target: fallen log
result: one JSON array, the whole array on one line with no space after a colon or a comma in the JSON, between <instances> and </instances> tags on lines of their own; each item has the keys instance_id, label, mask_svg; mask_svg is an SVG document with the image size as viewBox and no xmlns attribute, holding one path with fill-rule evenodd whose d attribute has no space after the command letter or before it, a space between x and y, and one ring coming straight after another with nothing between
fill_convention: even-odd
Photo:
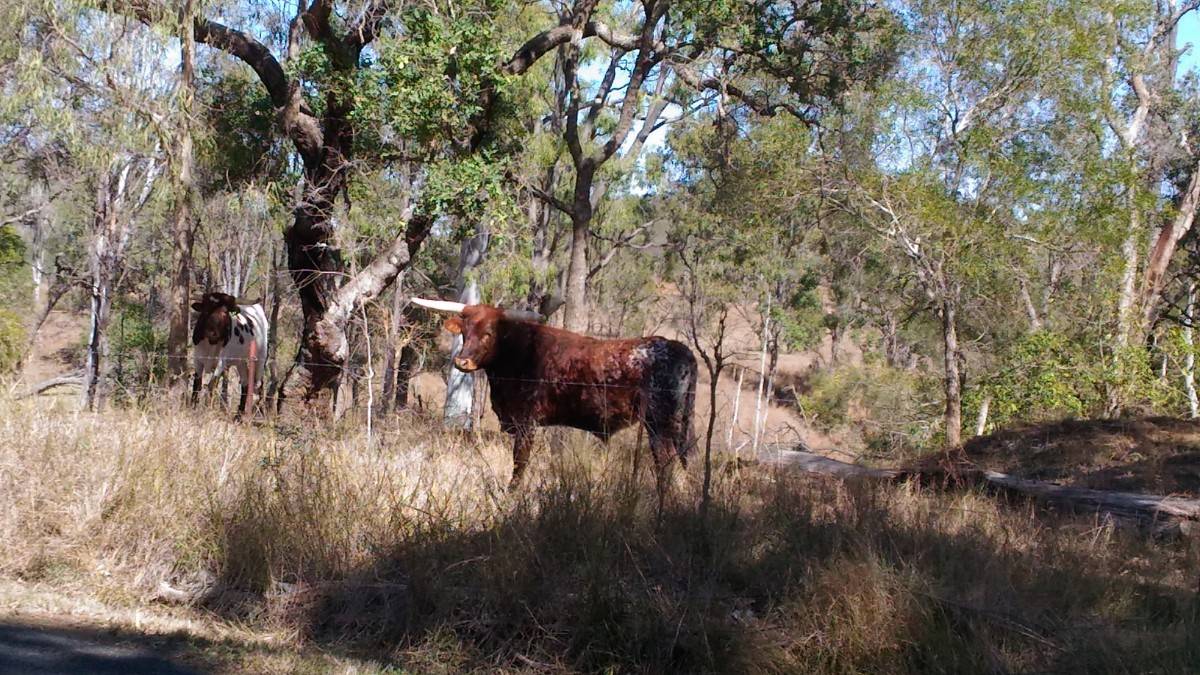
<instances>
[{"instance_id":1,"label":"fallen log","mask_svg":"<svg viewBox=\"0 0 1200 675\"><path fill-rule=\"evenodd\" d=\"M53 388L64 386L81 386L83 382L83 378L82 374L70 374L49 379L32 386L28 391L16 397L19 400L39 395Z\"/></svg>"},{"instance_id":2,"label":"fallen log","mask_svg":"<svg viewBox=\"0 0 1200 675\"><path fill-rule=\"evenodd\" d=\"M1021 478L990 470L969 469L954 472L952 484L980 484L1030 497L1061 506L1094 510L1137 519L1154 521L1166 519L1200 520L1200 499L1087 489ZM948 476L944 470L933 468L893 469L878 469L840 461L805 451L775 448L761 450L756 459L763 464L845 478L862 478L882 480L912 479L925 480L936 478L945 480Z\"/></svg>"},{"instance_id":3,"label":"fallen log","mask_svg":"<svg viewBox=\"0 0 1200 675\"><path fill-rule=\"evenodd\" d=\"M1084 506L1115 513L1127 513L1132 515L1157 517L1166 516L1193 520L1200 519L1200 499L1195 499L1124 492L1095 490L1024 479L993 471L983 470L982 477L990 484L1047 501L1073 506Z\"/></svg>"}]
</instances>

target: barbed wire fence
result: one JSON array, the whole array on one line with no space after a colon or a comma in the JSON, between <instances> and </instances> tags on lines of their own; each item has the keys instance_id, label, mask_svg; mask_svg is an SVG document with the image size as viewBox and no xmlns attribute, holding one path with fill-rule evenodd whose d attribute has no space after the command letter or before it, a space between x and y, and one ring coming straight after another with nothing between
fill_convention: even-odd
<instances>
[{"instance_id":1,"label":"barbed wire fence","mask_svg":"<svg viewBox=\"0 0 1200 675\"><path fill-rule=\"evenodd\" d=\"M738 456L752 447L756 434L764 447L802 447L806 444L805 432L815 425L805 409L799 392L756 391L760 373L739 364L731 367L737 375L724 375L717 396L717 424L714 434L714 448ZM115 347L109 350L110 369L104 383L110 405L169 400L173 396L185 405L191 397L191 376L172 386L166 368L169 353L165 350ZM379 353L371 353L369 357L341 368L344 393L353 399L336 404L344 415L359 414L370 429L383 420L391 405L376 395L383 373L374 361ZM557 379L504 377L505 380L552 388L637 389L648 392L672 392L676 389L634 384ZM201 402L211 408L214 398L220 398L222 408L229 406L228 386L238 378L231 375L238 358L223 358L226 365L222 373L202 383ZM473 426L479 428L492 426L488 377L480 372L475 378ZM406 412L431 418L441 412L438 392L417 390L409 407L392 411L392 416L402 418ZM15 394L20 398L47 393L54 389L73 392L74 386L82 383L81 374L68 372ZM267 397L266 358L256 365L264 369L261 391L255 395L255 415L273 415L278 393ZM694 422L696 437L702 437L704 421L698 411L710 405L707 387L697 386ZM410 388L421 375L433 375L444 382L447 363L438 368L421 370L410 374ZM755 416L756 400L761 400L765 411ZM755 382L755 388L745 388L748 382ZM608 396L602 395L597 398L604 403Z\"/></svg>"}]
</instances>

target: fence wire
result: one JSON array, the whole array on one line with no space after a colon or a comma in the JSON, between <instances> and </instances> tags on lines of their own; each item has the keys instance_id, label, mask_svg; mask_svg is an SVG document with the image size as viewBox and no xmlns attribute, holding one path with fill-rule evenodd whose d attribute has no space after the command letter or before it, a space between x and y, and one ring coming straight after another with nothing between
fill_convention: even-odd
<instances>
[{"instance_id":1,"label":"fence wire","mask_svg":"<svg viewBox=\"0 0 1200 675\"><path fill-rule=\"evenodd\" d=\"M150 399L169 389L165 367L172 355L163 350L110 349L107 357L109 368L102 381L111 386L109 395L128 400ZM813 426L804 411L798 395L780 397L772 392L756 395L755 389L740 389L739 397L750 399L750 406L742 405L738 420L728 419L734 406L733 392L721 391L716 402L719 421L714 433L720 430L719 443L736 453L748 447L755 432L741 416L753 417L755 401L761 401L763 406L781 408L798 418L805 427ZM498 376L477 371L473 400L473 423L478 423L491 409L488 387L490 378L547 387L569 387L608 390L636 390L650 392L678 392L677 387L658 387L634 383ZM393 406L377 393L373 406L361 401L353 393L364 384L382 389L382 379L387 376L383 368L372 369L364 365L327 366L337 369L348 382L352 400L338 402L336 407L342 411L377 412ZM763 426L757 430L760 446L782 444L803 445L803 434L797 426L789 422L769 424L764 414ZM263 394L255 396L257 406L266 405L267 399L275 399L287 371L293 367L293 362L276 363L274 379L275 395L267 397L270 358L256 359L264 378L261 387ZM202 383L202 398L211 398L220 378L232 383L229 371L234 364L252 361L247 357L207 358L206 374L212 372L218 361L224 361L226 366L221 376ZM412 381L421 374L430 373L443 376L445 368L410 373L409 390L412 397ZM697 387L696 402L709 403L701 387ZM724 441L731 430L743 437ZM185 358L189 369L196 361L189 354ZM734 379L724 375L721 380L732 387ZM755 370L738 365L747 373L759 377ZM694 418L694 423L702 427L703 420ZM418 392L419 405L427 405ZM602 406L607 404L606 398L601 396ZM182 379L192 381L190 373Z\"/></svg>"}]
</instances>

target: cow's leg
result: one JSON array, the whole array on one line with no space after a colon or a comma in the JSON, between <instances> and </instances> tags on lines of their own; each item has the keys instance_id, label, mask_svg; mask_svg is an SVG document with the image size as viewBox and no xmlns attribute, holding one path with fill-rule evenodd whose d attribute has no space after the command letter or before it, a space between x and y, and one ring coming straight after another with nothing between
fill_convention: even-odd
<instances>
[{"instance_id":1,"label":"cow's leg","mask_svg":"<svg viewBox=\"0 0 1200 675\"><path fill-rule=\"evenodd\" d=\"M191 397L191 406L194 407L198 404L198 399L202 385L203 375L203 368L200 366L195 366L192 384Z\"/></svg>"},{"instance_id":2,"label":"cow's leg","mask_svg":"<svg viewBox=\"0 0 1200 675\"><path fill-rule=\"evenodd\" d=\"M656 432L656 430L646 425L651 453L653 459L659 510L660 514L664 503L665 496L669 489L673 466L673 461L676 456L676 450L670 437Z\"/></svg>"},{"instance_id":3,"label":"cow's leg","mask_svg":"<svg viewBox=\"0 0 1200 675\"><path fill-rule=\"evenodd\" d=\"M521 425L508 430L513 437L513 472L509 487L510 491L520 485L528 463L534 435L533 426Z\"/></svg>"},{"instance_id":4,"label":"cow's leg","mask_svg":"<svg viewBox=\"0 0 1200 675\"><path fill-rule=\"evenodd\" d=\"M253 386L249 376L248 369L244 362L237 364L236 369L239 375L240 395L239 402L234 415L234 420L237 421L241 420L246 407L246 404L250 387Z\"/></svg>"}]
</instances>

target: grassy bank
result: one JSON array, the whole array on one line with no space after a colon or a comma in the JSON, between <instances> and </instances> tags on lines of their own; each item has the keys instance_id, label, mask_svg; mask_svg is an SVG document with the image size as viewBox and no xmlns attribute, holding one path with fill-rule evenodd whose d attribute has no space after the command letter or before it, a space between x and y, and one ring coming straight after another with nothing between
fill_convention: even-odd
<instances>
[{"instance_id":1,"label":"grassy bank","mask_svg":"<svg viewBox=\"0 0 1200 675\"><path fill-rule=\"evenodd\" d=\"M1026 504L1003 505L982 494L936 494L908 486L856 486L753 469L718 471L710 521L697 519L695 475L658 515L645 459L638 480L631 480L631 435L607 448L576 438L559 454L539 443L528 488L512 496L502 490L510 463L504 439L451 435L416 417L378 422L370 440L357 422L322 431L295 420L237 426L208 413L159 408L79 414L37 403L5 401L0 406L0 539L0 575L9 583L59 589L119 609L173 603L211 623L272 632L286 646L422 672L505 669L518 671L1035 672L1186 672L1200 670L1196 584L1200 558L1187 542L1159 543L1091 519L1038 515Z\"/></svg>"}]
</instances>

